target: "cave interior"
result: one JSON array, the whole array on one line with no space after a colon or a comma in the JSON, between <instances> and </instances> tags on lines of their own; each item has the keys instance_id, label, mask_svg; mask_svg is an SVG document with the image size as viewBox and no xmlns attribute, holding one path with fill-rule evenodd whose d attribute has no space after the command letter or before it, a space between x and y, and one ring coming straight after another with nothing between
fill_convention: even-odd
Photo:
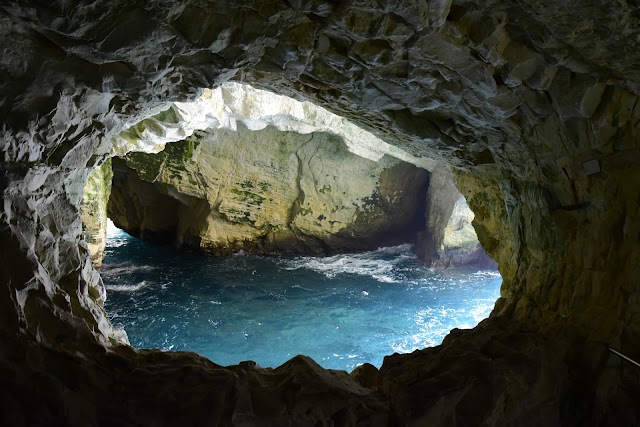
<instances>
[{"instance_id":1,"label":"cave interior","mask_svg":"<svg viewBox=\"0 0 640 427\"><path fill-rule=\"evenodd\" d=\"M465 0L324 2L320 1L92 1L8 1L0 5L0 119L0 184L3 206L0 218L0 425L305 425L348 426L425 425L566 426L639 424L640 369L631 361L640 359L640 303L639 272L640 211L638 153L640 137L640 8L635 1ZM109 322L103 308L105 292L98 270L93 266L81 218L83 193L91 172L102 167L114 153L131 146L145 150L146 123L171 122L166 106L192 102L229 81L316 104L368 131L393 150L451 177L475 214L473 226L483 249L497 262L504 284L491 316L472 330L453 330L440 346L386 357L380 371L365 366L351 373L323 369L310 358L301 355L274 369L263 369L250 362L224 368L194 353L134 349L126 344L126 336Z\"/></svg>"}]
</instances>

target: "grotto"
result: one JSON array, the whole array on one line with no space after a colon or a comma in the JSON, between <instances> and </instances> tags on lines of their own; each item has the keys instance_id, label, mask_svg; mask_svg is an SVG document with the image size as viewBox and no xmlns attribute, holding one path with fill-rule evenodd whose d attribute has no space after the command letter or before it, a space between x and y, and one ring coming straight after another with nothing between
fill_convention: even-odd
<instances>
[{"instance_id":1,"label":"grotto","mask_svg":"<svg viewBox=\"0 0 640 427\"><path fill-rule=\"evenodd\" d=\"M632 362L640 360L639 216L640 66L640 7L635 1L465 0L245 1L172 0L152 1L8 1L0 3L0 119L0 187L2 194L0 228L0 424L15 426L64 425L288 425L339 426L470 425L566 426L639 424L640 369ZM380 369L365 364L350 373L324 369L302 354L271 370L250 362L224 367L194 353L132 349L123 331L113 327L104 310L105 290L98 269L100 243L83 230L85 188L111 164L114 176L126 174L146 152L175 152L175 141L210 136L175 125L176 106L192 103L235 84L315 104L373 134L381 143L364 148L356 143L348 150L383 158L395 169L399 161L420 163L435 178L452 179L474 213L473 227L483 248L497 263L503 280L499 298L489 318L470 330L452 330L440 346L386 356ZM428 259L439 245L427 238L419 255ZM260 223L254 214L243 215L246 228ZM236 126L240 134L257 123L246 119ZM184 230L184 241L202 242ZM135 179L125 178L120 197ZM151 170L137 164L140 179ZM126 160L108 158L131 151ZM258 198L240 192L244 202Z\"/></svg>"},{"instance_id":2,"label":"grotto","mask_svg":"<svg viewBox=\"0 0 640 427\"><path fill-rule=\"evenodd\" d=\"M393 352L405 353L439 344L451 328L471 328L488 316L499 294L500 277L494 262L483 252L472 225L473 215L446 170L428 159L417 159L316 105L231 82L205 92L193 103L176 103L118 135L114 156L90 173L81 205L83 229L93 264L99 267L107 297L104 307L115 328L125 329L130 344L136 348L157 348L169 351L194 351L221 365L234 365L249 359L264 367L278 367L296 354L308 355L324 367L351 371L365 362L380 368L383 357ZM183 139L162 145L167 139Z\"/></svg>"}]
</instances>

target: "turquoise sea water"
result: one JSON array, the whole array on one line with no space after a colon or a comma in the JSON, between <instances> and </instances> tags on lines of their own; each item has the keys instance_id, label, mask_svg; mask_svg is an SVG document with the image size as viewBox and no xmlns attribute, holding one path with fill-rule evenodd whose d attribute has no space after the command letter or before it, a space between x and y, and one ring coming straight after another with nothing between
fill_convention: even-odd
<instances>
[{"instance_id":1,"label":"turquoise sea water","mask_svg":"<svg viewBox=\"0 0 640 427\"><path fill-rule=\"evenodd\" d=\"M223 258L218 258L165 246L149 245L110 226L105 262L101 271L107 290L106 308L114 325L125 328L134 347L194 351L221 365L236 364L244 360L253 360L264 367L276 367L297 354L309 355L326 368L351 370L364 361L380 366L385 355L437 345L452 328L470 328L488 316L499 294L501 279L499 272L464 268L436 272L419 265L408 244L369 252L328 257L271 258L240 254Z\"/></svg>"}]
</instances>

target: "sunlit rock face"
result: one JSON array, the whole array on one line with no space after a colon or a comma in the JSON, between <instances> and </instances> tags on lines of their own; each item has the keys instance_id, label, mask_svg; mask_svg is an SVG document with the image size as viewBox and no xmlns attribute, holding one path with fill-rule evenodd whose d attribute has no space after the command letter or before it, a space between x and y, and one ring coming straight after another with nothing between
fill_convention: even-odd
<instances>
[{"instance_id":1,"label":"sunlit rock face","mask_svg":"<svg viewBox=\"0 0 640 427\"><path fill-rule=\"evenodd\" d=\"M458 197L454 204L451 215L445 228L442 244L438 253L438 259L434 261L430 264L436 267L446 267L467 265L483 268L495 268L496 264L485 252L482 248L472 224L474 215L463 196L458 193Z\"/></svg>"},{"instance_id":2,"label":"sunlit rock face","mask_svg":"<svg viewBox=\"0 0 640 427\"><path fill-rule=\"evenodd\" d=\"M94 266L99 267L103 261L107 234L107 205L111 192L111 185L113 176L111 162L112 161L108 160L100 166L95 168L88 177L86 185L83 192L83 197L81 207L81 215L83 231L90 255L90 259Z\"/></svg>"},{"instance_id":3,"label":"sunlit rock face","mask_svg":"<svg viewBox=\"0 0 640 427\"><path fill-rule=\"evenodd\" d=\"M438 164L433 159L413 156L400 148L389 144L346 119L310 102L302 102L295 99L255 88L249 85L235 82L227 82L214 89L205 89L193 102L175 102L167 104L162 111L137 123L113 138L113 155L124 155L130 152L156 153L161 151L167 143L183 140L199 130L237 130L239 125L251 131L260 131L269 126L284 132L294 132L306 135L316 133L334 135L342 140L349 152L372 161L379 161L385 154L431 171Z\"/></svg>"},{"instance_id":4,"label":"sunlit rock face","mask_svg":"<svg viewBox=\"0 0 640 427\"><path fill-rule=\"evenodd\" d=\"M609 345L637 359L640 354L640 310L638 242L640 238L638 146L640 139L640 40L636 6L626 1L590 0L572 3L540 0L359 2L344 4L316 2L95 2L5 2L0 9L1 138L0 303L3 378L10 378L1 402L12 417L4 424L98 424L98 415L118 414L123 405L169 420L180 407L176 384L184 384L200 397L209 390L229 390L228 400L276 425L281 413L303 416L307 424L368 424L358 396L347 387L338 404L310 393L310 400L322 406L295 407L299 394L282 393L282 412L274 414L258 404L275 389L253 376L250 399L243 384L225 382L239 373L188 360L175 360L171 366L159 353L150 353L145 363L130 353L115 360L104 352L126 339L110 326L101 306L104 294L99 276L90 263L79 214L82 192L91 169L111 153L114 139L131 126L166 109L169 101L186 102L230 79L313 101L361 126L413 156L439 159L450 166L458 187L475 214L474 227L482 246L498 263L504 280L502 293L491 318L472 331L457 333L437 348L389 358L380 371L378 393L367 397L389 405L392 422L417 425L435 419L475 425L638 425L639 371L608 351ZM198 421L232 424L233 414L222 398L197 406ZM279 386L287 390L318 382L308 371L288 381L289 365ZM80 405L67 404L76 389L94 381L96 386L84 388ZM127 374L102 380L116 366ZM350 383L343 377L330 380L331 387ZM114 387L103 394L97 386L106 383ZM113 423L136 416L132 410Z\"/></svg>"},{"instance_id":5,"label":"sunlit rock face","mask_svg":"<svg viewBox=\"0 0 640 427\"><path fill-rule=\"evenodd\" d=\"M199 131L186 140L168 145L158 154L131 153L122 160L115 157L112 196L109 202L109 215L116 225L130 233L148 240L165 241L200 248L217 255L225 255L242 250L255 253L325 254L370 249L413 241L417 231L424 228L424 203L429 176L425 170L388 156L372 161L349 152L343 139L328 133L303 134L279 131L272 126L253 132L240 124L236 131L223 130Z\"/></svg>"}]
</instances>

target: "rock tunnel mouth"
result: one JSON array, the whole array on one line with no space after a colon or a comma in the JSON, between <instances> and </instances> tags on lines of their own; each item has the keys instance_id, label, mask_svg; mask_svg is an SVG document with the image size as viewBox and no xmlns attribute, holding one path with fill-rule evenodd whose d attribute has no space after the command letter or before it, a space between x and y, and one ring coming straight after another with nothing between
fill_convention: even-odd
<instances>
[{"instance_id":1,"label":"rock tunnel mouth","mask_svg":"<svg viewBox=\"0 0 640 427\"><path fill-rule=\"evenodd\" d=\"M225 366L251 359L263 366L276 367L297 354L309 355L326 368L350 370L366 362L380 367L384 355L436 346L452 328L471 328L488 315L499 295L500 279L496 264L484 252L471 225L473 214L445 169L427 171L433 164L384 145L372 135L328 133L326 123L305 123L306 110L294 127L283 117L300 103L266 120L252 112L237 122L214 130L199 124L185 134L184 112L193 107L166 110L122 133L125 142L145 140L152 148L122 149L91 175L85 191L85 206L98 203L102 222L111 217L106 263L101 270L109 297L105 306L115 326L128 330L133 347L193 351ZM336 214L355 198L350 214L353 226L345 231L333 226L345 219ZM255 95L257 90L233 83L229 92L235 96L240 89ZM282 214L274 197L284 199L290 207ZM224 103L232 104L237 101L223 92ZM286 342L274 353L271 348L278 342ZM334 125L340 119L320 117ZM286 187L294 188L293 195L283 194ZM154 138L162 140L160 149L154 146ZM273 191L279 179L286 185ZM319 223L326 219L332 224L328 228ZM325 313L313 309L326 304ZM331 203L332 192L341 194ZM366 191L356 187L361 179ZM246 319L248 313L256 313L255 318ZM167 128L177 134L167 137ZM226 227L225 235L215 228ZM313 216L313 225L304 219ZM436 293L448 294L439 300Z\"/></svg>"},{"instance_id":2,"label":"rock tunnel mouth","mask_svg":"<svg viewBox=\"0 0 640 427\"><path fill-rule=\"evenodd\" d=\"M639 62L637 9L629 2L589 1L571 9L561 2L264 2L192 2L112 4L98 1L90 4L61 2L3 5L2 116L2 210L0 214L2 358L2 424L11 425L167 424L244 423L366 425L457 424L638 425L638 371L610 353L610 347L637 360L640 353L638 295L638 196ZM380 372L373 400L330 372L293 363L278 373L219 368L194 355L131 350L110 323L102 307L104 291L98 271L91 267L78 216L79 197L90 168L100 163L112 145L111 136L164 101L188 99L192 88L214 87L234 77L309 98L344 113L417 154L438 154L455 168L455 180L478 216L476 229L485 249L499 262L504 281L502 296L490 319L472 331L450 335L442 346L414 354L388 358Z\"/></svg>"}]
</instances>

